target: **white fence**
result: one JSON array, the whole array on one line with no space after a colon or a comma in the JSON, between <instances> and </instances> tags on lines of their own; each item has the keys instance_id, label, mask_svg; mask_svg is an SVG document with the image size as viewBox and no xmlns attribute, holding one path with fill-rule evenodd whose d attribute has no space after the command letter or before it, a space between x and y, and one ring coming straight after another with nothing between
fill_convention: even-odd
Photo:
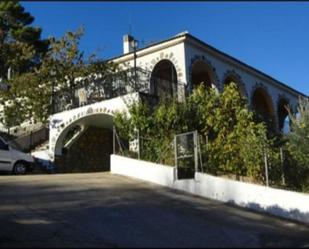
<instances>
[{"instance_id":1,"label":"white fence","mask_svg":"<svg viewBox=\"0 0 309 249\"><path fill-rule=\"evenodd\" d=\"M172 188L180 190L219 201L232 203L240 206L250 208L256 210L265 212L282 217L297 220L302 222L309 223L309 195L306 194L272 188L259 185L235 181L200 173L195 173L195 179L187 180L176 180L175 171L174 167L165 166L153 163L124 157L116 155L111 155L111 172L117 174L128 176L155 183Z\"/></svg>"}]
</instances>

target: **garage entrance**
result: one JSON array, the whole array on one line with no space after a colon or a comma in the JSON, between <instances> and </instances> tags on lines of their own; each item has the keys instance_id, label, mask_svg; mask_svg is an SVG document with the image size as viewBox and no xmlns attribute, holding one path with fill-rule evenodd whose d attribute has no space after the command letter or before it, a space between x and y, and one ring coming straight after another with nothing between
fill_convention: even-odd
<instances>
[{"instance_id":1,"label":"garage entrance","mask_svg":"<svg viewBox=\"0 0 309 249\"><path fill-rule=\"evenodd\" d=\"M102 114L91 114L93 115L88 115L76 120L66 127L60 134L57 140L55 150L55 158L54 160L56 172L63 173L73 173L110 171L110 156L113 152L113 137L112 135L113 119L112 115Z\"/></svg>"},{"instance_id":2,"label":"garage entrance","mask_svg":"<svg viewBox=\"0 0 309 249\"><path fill-rule=\"evenodd\" d=\"M113 152L112 137L112 132L110 129L95 127L88 127L73 143L66 146L62 149L62 155L57 157L55 161L55 164L57 168L57 172L65 173L66 172L91 172L110 171L110 156Z\"/></svg>"}]
</instances>

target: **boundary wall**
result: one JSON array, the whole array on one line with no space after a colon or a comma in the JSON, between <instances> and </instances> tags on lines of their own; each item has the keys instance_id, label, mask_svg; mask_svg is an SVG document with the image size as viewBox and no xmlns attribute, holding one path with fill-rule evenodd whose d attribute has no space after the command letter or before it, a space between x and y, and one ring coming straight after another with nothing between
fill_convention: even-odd
<instances>
[{"instance_id":1,"label":"boundary wall","mask_svg":"<svg viewBox=\"0 0 309 249\"><path fill-rule=\"evenodd\" d=\"M229 203L259 211L309 224L309 195L307 194L268 187L260 185L236 181L213 176L202 173L195 173L195 179L181 180L176 180L176 169L172 167L115 155L111 155L111 173L123 175L147 181L200 196L224 202Z\"/></svg>"}]
</instances>

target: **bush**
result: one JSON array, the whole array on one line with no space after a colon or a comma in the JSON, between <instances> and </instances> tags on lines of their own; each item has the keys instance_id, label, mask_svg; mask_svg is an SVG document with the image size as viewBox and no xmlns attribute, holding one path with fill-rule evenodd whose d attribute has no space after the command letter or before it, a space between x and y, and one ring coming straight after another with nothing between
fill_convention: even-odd
<instances>
[{"instance_id":1,"label":"bush","mask_svg":"<svg viewBox=\"0 0 309 249\"><path fill-rule=\"evenodd\" d=\"M291 156L291 159L289 159L290 166L289 177L290 183L303 191L309 192L309 135L309 99L300 97L299 101L298 114L293 114L289 109L289 115L291 122L291 132L287 136L288 144L288 150Z\"/></svg>"},{"instance_id":2,"label":"bush","mask_svg":"<svg viewBox=\"0 0 309 249\"><path fill-rule=\"evenodd\" d=\"M120 135L130 140L136 139L136 131L139 130L139 134L142 142L142 148L141 159L157 162L170 165L174 165L174 156L173 139L176 134L197 130L201 137L201 149L204 165L203 171L216 175L227 174L235 174L239 180L241 176L248 176L260 182L265 182L264 154L267 150L269 164L269 168L271 175L270 181L276 185L281 179L281 170L279 156L279 151L274 149L274 140L267 138L267 129L265 123L255 123L253 113L249 111L245 100L239 92L236 84L232 83L225 87L223 93L218 94L215 90L207 88L202 85L196 88L190 96L186 98L184 102L179 102L174 99L166 99L161 101L157 106L153 107L149 106L145 103L134 103L129 108L130 115L123 113L118 113L115 117L115 124ZM206 137L208 142L205 143Z\"/></svg>"}]
</instances>

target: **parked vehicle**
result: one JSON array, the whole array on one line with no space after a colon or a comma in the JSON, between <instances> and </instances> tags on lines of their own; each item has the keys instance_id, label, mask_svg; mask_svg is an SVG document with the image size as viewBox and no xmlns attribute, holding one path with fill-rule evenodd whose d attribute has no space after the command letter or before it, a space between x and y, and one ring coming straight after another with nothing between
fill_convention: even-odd
<instances>
[{"instance_id":1,"label":"parked vehicle","mask_svg":"<svg viewBox=\"0 0 309 249\"><path fill-rule=\"evenodd\" d=\"M33 170L35 165L35 161L33 157L29 154L20 151L14 148L10 145L1 137L0 138L0 171L6 171L11 172L17 175L21 175L31 171Z\"/></svg>"}]
</instances>

